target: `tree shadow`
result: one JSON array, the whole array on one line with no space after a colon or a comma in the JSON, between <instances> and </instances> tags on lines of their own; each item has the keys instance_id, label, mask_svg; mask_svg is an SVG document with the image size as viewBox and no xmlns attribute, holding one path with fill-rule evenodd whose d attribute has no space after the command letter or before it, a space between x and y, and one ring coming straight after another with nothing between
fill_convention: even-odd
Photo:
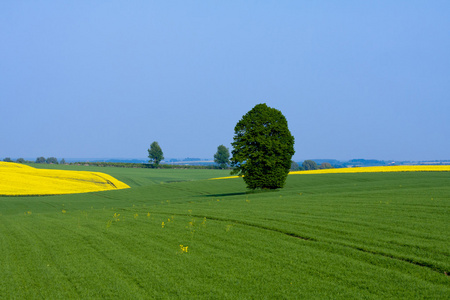
<instances>
[{"instance_id":1,"label":"tree shadow","mask_svg":"<svg viewBox=\"0 0 450 300\"><path fill-rule=\"evenodd\" d=\"M263 193L277 192L280 189L258 189L254 190L249 190L242 192L229 193L213 194L208 194L198 195L198 197L223 197L232 196L249 195Z\"/></svg>"},{"instance_id":2,"label":"tree shadow","mask_svg":"<svg viewBox=\"0 0 450 300\"><path fill-rule=\"evenodd\" d=\"M245 195L249 193L247 192L237 192L235 193L229 193L215 194L199 195L197 196L200 197L221 197L234 196Z\"/></svg>"}]
</instances>

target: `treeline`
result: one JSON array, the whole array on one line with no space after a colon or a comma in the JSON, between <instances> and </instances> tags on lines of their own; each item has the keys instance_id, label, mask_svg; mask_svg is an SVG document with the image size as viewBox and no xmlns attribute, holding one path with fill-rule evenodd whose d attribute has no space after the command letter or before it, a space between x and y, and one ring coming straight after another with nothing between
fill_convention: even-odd
<instances>
[{"instance_id":1,"label":"treeline","mask_svg":"<svg viewBox=\"0 0 450 300\"><path fill-rule=\"evenodd\" d=\"M384 166L398 164L402 164L402 162L383 161L379 160L369 159L352 159L348 161L340 161L332 159L329 160L319 159L317 160L305 160L302 164L294 162L292 163L291 170L315 170L319 169L340 168L347 168L377 166Z\"/></svg>"},{"instance_id":2,"label":"treeline","mask_svg":"<svg viewBox=\"0 0 450 300\"><path fill-rule=\"evenodd\" d=\"M154 164L146 163L137 163L115 162L72 162L68 163L63 159L59 160L54 157L45 158L43 157L39 157L34 161L27 160L20 158L13 160L9 157L3 159L4 162L11 162L27 164L35 163L46 164L60 164L82 166L112 167L129 168L147 168L154 169L152 168L167 169L221 169L220 165L186 165L160 164L156 167Z\"/></svg>"},{"instance_id":3,"label":"treeline","mask_svg":"<svg viewBox=\"0 0 450 300\"><path fill-rule=\"evenodd\" d=\"M155 165L151 163L136 163L114 162L72 162L74 163L69 163L69 165L106 167L136 168L147 168L170 169L224 169L224 167L219 165L209 164L211 165L183 165L163 164ZM306 160L300 165L292 160L291 169L292 171L303 170L309 170L324 169L335 168L330 163L326 162L319 164L311 160Z\"/></svg>"},{"instance_id":4,"label":"treeline","mask_svg":"<svg viewBox=\"0 0 450 300\"><path fill-rule=\"evenodd\" d=\"M113 162L73 162L68 165L86 166L109 167L133 168L147 168L170 169L220 169L220 167L215 165L180 165L164 164L160 164L156 166L154 164L146 163L135 163Z\"/></svg>"},{"instance_id":5,"label":"treeline","mask_svg":"<svg viewBox=\"0 0 450 300\"><path fill-rule=\"evenodd\" d=\"M66 163L63 157L60 162L58 162L58 159L54 157L44 158L46 157L39 157L34 161L26 160L23 158L19 158L14 161L9 157L7 157L3 159L4 162L8 162L25 163L32 163L51 164L64 164Z\"/></svg>"},{"instance_id":6,"label":"treeline","mask_svg":"<svg viewBox=\"0 0 450 300\"><path fill-rule=\"evenodd\" d=\"M61 164L81 166L111 167L130 168L147 168L154 169L152 168L167 169L229 169L228 165L220 165L216 164L204 165L191 165L169 164L161 164L157 165L150 163L140 163L118 162L73 162L67 163L64 158L59 161L54 157L39 157L34 161L26 160L22 158L15 159L15 161L8 157L3 159L4 162L12 162L29 164L29 163L52 164ZM300 166L299 163L292 161L291 166L291 171L306 170L326 169L336 167L327 162L324 162L319 165L315 161L309 160L305 160Z\"/></svg>"},{"instance_id":7,"label":"treeline","mask_svg":"<svg viewBox=\"0 0 450 300\"><path fill-rule=\"evenodd\" d=\"M324 162L319 165L314 161L312 160L306 160L301 164L303 165L300 165L296 162L292 161L291 166L291 170L294 171L306 170L310 170L327 169L333 168L335 167L328 162Z\"/></svg>"}]
</instances>

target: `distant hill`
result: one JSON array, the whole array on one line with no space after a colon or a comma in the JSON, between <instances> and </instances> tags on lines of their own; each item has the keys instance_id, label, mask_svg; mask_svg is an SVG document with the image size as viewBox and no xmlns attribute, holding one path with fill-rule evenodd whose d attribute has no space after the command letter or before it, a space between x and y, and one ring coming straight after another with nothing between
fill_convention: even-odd
<instances>
[{"instance_id":1,"label":"distant hill","mask_svg":"<svg viewBox=\"0 0 450 300\"><path fill-rule=\"evenodd\" d=\"M334 168L353 167L360 167L377 166L400 165L445 165L450 164L450 160L444 160L422 161L397 161L387 160L389 161L384 160L366 159L353 159L346 161L341 161L334 159L309 159L315 161L319 165L326 162L330 163ZM298 164L302 165L303 161L299 161Z\"/></svg>"},{"instance_id":2,"label":"distant hill","mask_svg":"<svg viewBox=\"0 0 450 300\"><path fill-rule=\"evenodd\" d=\"M139 159L111 159L104 161L107 162L115 162L132 163L146 163L148 162L148 158L147 160Z\"/></svg>"},{"instance_id":3,"label":"distant hill","mask_svg":"<svg viewBox=\"0 0 450 300\"><path fill-rule=\"evenodd\" d=\"M383 166L391 164L389 162L371 159L368 160L364 159L353 159L344 163L345 166L356 166L360 167L371 166Z\"/></svg>"},{"instance_id":4,"label":"distant hill","mask_svg":"<svg viewBox=\"0 0 450 300\"><path fill-rule=\"evenodd\" d=\"M353 159L346 161L342 161L334 159L310 159L314 161L315 161L317 165L321 165L323 163L329 163L335 168L356 167L381 166L391 165L394 163L391 161L386 161L371 159ZM397 162L394 164L403 164L398 162ZM300 165L304 162L299 162L299 166Z\"/></svg>"}]
</instances>

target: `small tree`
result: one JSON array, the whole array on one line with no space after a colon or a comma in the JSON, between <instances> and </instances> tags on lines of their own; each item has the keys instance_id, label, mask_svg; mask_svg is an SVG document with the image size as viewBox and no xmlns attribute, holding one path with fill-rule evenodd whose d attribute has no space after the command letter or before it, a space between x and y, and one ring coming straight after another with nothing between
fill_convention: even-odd
<instances>
[{"instance_id":1,"label":"small tree","mask_svg":"<svg viewBox=\"0 0 450 300\"><path fill-rule=\"evenodd\" d=\"M35 162L38 163L46 163L46 159L43 157L38 157Z\"/></svg>"},{"instance_id":2,"label":"small tree","mask_svg":"<svg viewBox=\"0 0 450 300\"><path fill-rule=\"evenodd\" d=\"M58 164L58 162L57 158L53 157L50 157L46 159L46 163L49 164Z\"/></svg>"},{"instance_id":3,"label":"small tree","mask_svg":"<svg viewBox=\"0 0 450 300\"><path fill-rule=\"evenodd\" d=\"M319 169L330 169L334 167L328 162L323 162L319 167Z\"/></svg>"},{"instance_id":4,"label":"small tree","mask_svg":"<svg viewBox=\"0 0 450 300\"><path fill-rule=\"evenodd\" d=\"M5 162L12 162L11 158L9 157L7 157L2 160Z\"/></svg>"},{"instance_id":5,"label":"small tree","mask_svg":"<svg viewBox=\"0 0 450 300\"><path fill-rule=\"evenodd\" d=\"M62 158L60 162L60 164L65 164L66 163L64 158Z\"/></svg>"},{"instance_id":6,"label":"small tree","mask_svg":"<svg viewBox=\"0 0 450 300\"><path fill-rule=\"evenodd\" d=\"M149 161L154 167L158 167L160 162L164 159L163 152L161 148L158 143L159 142L154 141L150 146L150 149L148 149L148 153Z\"/></svg>"},{"instance_id":7,"label":"small tree","mask_svg":"<svg viewBox=\"0 0 450 300\"><path fill-rule=\"evenodd\" d=\"M229 149L223 145L219 145L221 146L218 146L216 154L214 156L214 162L218 164L221 169L226 169L230 161L229 159L230 157Z\"/></svg>"},{"instance_id":8,"label":"small tree","mask_svg":"<svg viewBox=\"0 0 450 300\"><path fill-rule=\"evenodd\" d=\"M16 161L16 163L25 163L25 162L24 158L18 158Z\"/></svg>"},{"instance_id":9,"label":"small tree","mask_svg":"<svg viewBox=\"0 0 450 300\"><path fill-rule=\"evenodd\" d=\"M302 165L302 166L304 169L305 170L317 170L318 168L318 166L316 162L311 160L305 160Z\"/></svg>"},{"instance_id":10,"label":"small tree","mask_svg":"<svg viewBox=\"0 0 450 300\"><path fill-rule=\"evenodd\" d=\"M279 110L269 107L265 104L259 104L242 117L235 127L235 133L232 152L231 165L234 168L232 174L244 175L243 178L249 189L263 188L264 189L275 189L283 187L291 166L291 159L294 153L294 138L289 131L286 118Z\"/></svg>"},{"instance_id":11,"label":"small tree","mask_svg":"<svg viewBox=\"0 0 450 300\"><path fill-rule=\"evenodd\" d=\"M302 167L299 166L297 162L292 161L291 164L290 170L293 171L297 171L302 170Z\"/></svg>"}]
</instances>

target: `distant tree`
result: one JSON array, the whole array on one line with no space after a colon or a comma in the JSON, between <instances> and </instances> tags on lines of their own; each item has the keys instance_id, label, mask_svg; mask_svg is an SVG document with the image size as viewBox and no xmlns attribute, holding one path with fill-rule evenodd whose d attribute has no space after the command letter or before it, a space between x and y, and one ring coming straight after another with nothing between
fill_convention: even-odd
<instances>
[{"instance_id":1,"label":"distant tree","mask_svg":"<svg viewBox=\"0 0 450 300\"><path fill-rule=\"evenodd\" d=\"M269 107L265 104L258 104L246 114L242 118L237 124L234 129L235 133L232 152L231 165L233 168L232 174L243 175L243 178L249 189L275 189L283 187L291 166L291 159L294 152L294 138L289 131L287 121L283 114L279 110Z\"/></svg>"},{"instance_id":2,"label":"distant tree","mask_svg":"<svg viewBox=\"0 0 450 300\"><path fill-rule=\"evenodd\" d=\"M188 157L184 159L182 160L184 161L201 161L201 158L192 158Z\"/></svg>"},{"instance_id":3,"label":"distant tree","mask_svg":"<svg viewBox=\"0 0 450 300\"><path fill-rule=\"evenodd\" d=\"M304 169L296 162L292 161L291 164L291 166L290 170L293 171L298 171Z\"/></svg>"},{"instance_id":4,"label":"distant tree","mask_svg":"<svg viewBox=\"0 0 450 300\"><path fill-rule=\"evenodd\" d=\"M65 160L63 157L60 162L60 164L66 164Z\"/></svg>"},{"instance_id":5,"label":"distant tree","mask_svg":"<svg viewBox=\"0 0 450 300\"><path fill-rule=\"evenodd\" d=\"M305 160L302 165L302 166L304 169L305 170L317 170L318 168L318 166L316 162L311 160Z\"/></svg>"},{"instance_id":6,"label":"distant tree","mask_svg":"<svg viewBox=\"0 0 450 300\"><path fill-rule=\"evenodd\" d=\"M150 146L150 150L149 148L148 151L149 162L153 164L154 167L158 167L160 163L164 158L162 149L161 148L158 143L159 142L154 141Z\"/></svg>"},{"instance_id":7,"label":"distant tree","mask_svg":"<svg viewBox=\"0 0 450 300\"><path fill-rule=\"evenodd\" d=\"M46 159L43 157L38 157L35 162L38 163L46 163Z\"/></svg>"},{"instance_id":8,"label":"distant tree","mask_svg":"<svg viewBox=\"0 0 450 300\"><path fill-rule=\"evenodd\" d=\"M2 160L5 162L12 162L11 158L9 157L7 157Z\"/></svg>"},{"instance_id":9,"label":"distant tree","mask_svg":"<svg viewBox=\"0 0 450 300\"><path fill-rule=\"evenodd\" d=\"M58 162L57 158L53 157L50 157L46 159L46 163L49 164L58 164Z\"/></svg>"},{"instance_id":10,"label":"distant tree","mask_svg":"<svg viewBox=\"0 0 450 300\"><path fill-rule=\"evenodd\" d=\"M334 167L329 163L327 162L323 162L319 167L319 169L330 169Z\"/></svg>"},{"instance_id":11,"label":"distant tree","mask_svg":"<svg viewBox=\"0 0 450 300\"><path fill-rule=\"evenodd\" d=\"M230 161L229 159L230 157L229 149L223 145L219 145L221 146L218 146L216 154L214 156L214 162L218 164L220 168L224 169L227 168L228 165Z\"/></svg>"},{"instance_id":12,"label":"distant tree","mask_svg":"<svg viewBox=\"0 0 450 300\"><path fill-rule=\"evenodd\" d=\"M16 161L16 163L25 163L25 162L24 158L18 158Z\"/></svg>"}]
</instances>

